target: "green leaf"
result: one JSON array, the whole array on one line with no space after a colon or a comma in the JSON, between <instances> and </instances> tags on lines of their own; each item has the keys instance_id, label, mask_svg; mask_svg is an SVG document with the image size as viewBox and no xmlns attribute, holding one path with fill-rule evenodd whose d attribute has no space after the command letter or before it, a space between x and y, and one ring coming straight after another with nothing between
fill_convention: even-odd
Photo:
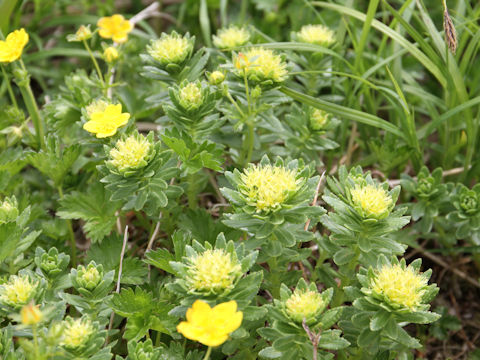
<instances>
[{"instance_id":1,"label":"green leaf","mask_svg":"<svg viewBox=\"0 0 480 360\"><path fill-rule=\"evenodd\" d=\"M370 322L370 330L374 331L378 331L384 328L390 319L390 313L386 311L380 310L373 317Z\"/></svg>"},{"instance_id":2,"label":"green leaf","mask_svg":"<svg viewBox=\"0 0 480 360\"><path fill-rule=\"evenodd\" d=\"M257 354L262 358L269 359L276 359L281 357L283 353L276 350L272 347L268 347L263 349Z\"/></svg>"},{"instance_id":3,"label":"green leaf","mask_svg":"<svg viewBox=\"0 0 480 360\"><path fill-rule=\"evenodd\" d=\"M173 256L169 251L165 249L160 248L154 251L150 251L146 252L145 257L143 261L160 269L172 274L175 274L175 272L169 263L175 260Z\"/></svg>"},{"instance_id":4,"label":"green leaf","mask_svg":"<svg viewBox=\"0 0 480 360\"><path fill-rule=\"evenodd\" d=\"M20 237L22 233L22 230L16 226L16 223L8 223L0 225L0 264L7 258L11 256L14 252L20 240Z\"/></svg>"},{"instance_id":5,"label":"green leaf","mask_svg":"<svg viewBox=\"0 0 480 360\"><path fill-rule=\"evenodd\" d=\"M323 332L318 343L318 347L323 349L330 350L339 350L344 348L350 345L348 341L340 337L341 332L338 330L328 330Z\"/></svg>"},{"instance_id":6,"label":"green leaf","mask_svg":"<svg viewBox=\"0 0 480 360\"><path fill-rule=\"evenodd\" d=\"M115 293L109 303L110 308L116 313L126 318L133 317L147 317L155 306L152 293L147 292L139 287L135 287L135 291L131 288L124 289L119 293Z\"/></svg>"}]
</instances>

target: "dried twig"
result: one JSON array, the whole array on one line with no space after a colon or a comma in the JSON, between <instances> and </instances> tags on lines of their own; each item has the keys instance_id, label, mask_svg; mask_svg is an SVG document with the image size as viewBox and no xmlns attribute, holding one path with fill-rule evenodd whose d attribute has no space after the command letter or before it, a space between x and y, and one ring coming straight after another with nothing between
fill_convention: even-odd
<instances>
[{"instance_id":1,"label":"dried twig","mask_svg":"<svg viewBox=\"0 0 480 360\"><path fill-rule=\"evenodd\" d=\"M313 201L312 202L312 206L316 206L317 200L318 202L318 197L321 186L322 183L325 175L325 171L324 171L321 176L317 185ZM305 225L304 230L307 231L311 221L311 219L308 219Z\"/></svg>"},{"instance_id":2,"label":"dried twig","mask_svg":"<svg viewBox=\"0 0 480 360\"><path fill-rule=\"evenodd\" d=\"M318 356L318 344L320 340L321 334L321 332L317 333L312 332L306 323L305 317L302 322L302 325L308 336L312 344L313 348L313 360L317 360Z\"/></svg>"}]
</instances>

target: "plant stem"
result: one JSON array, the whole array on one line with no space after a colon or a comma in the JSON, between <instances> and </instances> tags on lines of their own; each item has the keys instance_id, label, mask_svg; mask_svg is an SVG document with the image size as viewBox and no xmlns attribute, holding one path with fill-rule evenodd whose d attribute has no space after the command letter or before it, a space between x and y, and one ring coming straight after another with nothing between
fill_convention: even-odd
<instances>
[{"instance_id":1,"label":"plant stem","mask_svg":"<svg viewBox=\"0 0 480 360\"><path fill-rule=\"evenodd\" d=\"M207 350L206 354L203 360L208 360L210 357L212 351L212 347L209 346Z\"/></svg>"},{"instance_id":2,"label":"plant stem","mask_svg":"<svg viewBox=\"0 0 480 360\"><path fill-rule=\"evenodd\" d=\"M14 107L18 109L18 105L14 95L13 90L10 83L10 80L7 73L6 74L5 66L2 65L2 73L4 77L6 82L7 90L11 99L11 101Z\"/></svg>"},{"instance_id":3,"label":"plant stem","mask_svg":"<svg viewBox=\"0 0 480 360\"><path fill-rule=\"evenodd\" d=\"M18 81L18 85L23 97L24 101L33 123L35 128L38 143L43 150L45 147L44 137L45 133L45 126L42 118L39 111L37 103L30 85L30 80L28 76L27 70L22 60L20 58L19 62L20 66L25 74L25 78Z\"/></svg>"},{"instance_id":4,"label":"plant stem","mask_svg":"<svg viewBox=\"0 0 480 360\"><path fill-rule=\"evenodd\" d=\"M195 174L189 174L187 180L188 178L187 198L190 209L197 209L198 206L196 190L197 189L196 185Z\"/></svg>"},{"instance_id":5,"label":"plant stem","mask_svg":"<svg viewBox=\"0 0 480 360\"><path fill-rule=\"evenodd\" d=\"M34 345L35 359L40 359L38 346L38 342L37 333L36 324L34 325L32 325L32 330Z\"/></svg>"},{"instance_id":6,"label":"plant stem","mask_svg":"<svg viewBox=\"0 0 480 360\"><path fill-rule=\"evenodd\" d=\"M225 92L226 95L229 100L236 108L240 115L244 118L245 118L245 114L244 113L241 109L237 103L233 98L228 90L228 88Z\"/></svg>"},{"instance_id":7,"label":"plant stem","mask_svg":"<svg viewBox=\"0 0 480 360\"><path fill-rule=\"evenodd\" d=\"M251 160L253 151L254 143L254 126L252 122L248 121L247 124L247 131L245 135L245 138L243 146L244 161L243 166L246 167Z\"/></svg>"},{"instance_id":8,"label":"plant stem","mask_svg":"<svg viewBox=\"0 0 480 360\"><path fill-rule=\"evenodd\" d=\"M75 235L73 230L72 223L70 219L66 219L69 235L69 242L71 250L71 253L72 267L76 267L77 263L76 244ZM60 197L61 200L64 196L62 187L60 186L59 185L57 189Z\"/></svg>"},{"instance_id":9,"label":"plant stem","mask_svg":"<svg viewBox=\"0 0 480 360\"><path fill-rule=\"evenodd\" d=\"M106 89L105 82L103 78L103 76L98 63L93 54L86 40L83 40L84 45L92 60L92 62L93 62L100 80L102 84L102 87L105 92Z\"/></svg>"}]
</instances>

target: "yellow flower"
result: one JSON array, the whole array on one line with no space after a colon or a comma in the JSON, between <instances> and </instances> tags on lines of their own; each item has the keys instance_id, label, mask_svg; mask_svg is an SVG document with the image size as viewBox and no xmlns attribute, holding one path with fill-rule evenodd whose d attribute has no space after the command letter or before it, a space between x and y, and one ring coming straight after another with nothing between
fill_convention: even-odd
<instances>
[{"instance_id":1,"label":"yellow flower","mask_svg":"<svg viewBox=\"0 0 480 360\"><path fill-rule=\"evenodd\" d=\"M209 83L212 85L218 85L222 83L225 79L225 75L223 72L216 70L209 74L208 77Z\"/></svg>"},{"instance_id":2,"label":"yellow flower","mask_svg":"<svg viewBox=\"0 0 480 360\"><path fill-rule=\"evenodd\" d=\"M279 208L287 199L290 193L297 190L298 185L300 181L296 179L296 171L287 169L283 167L268 165L264 166L263 165L252 166L245 170L241 177L243 183L238 190L246 197L249 204L256 207L257 212L262 211L268 212Z\"/></svg>"},{"instance_id":3,"label":"yellow flower","mask_svg":"<svg viewBox=\"0 0 480 360\"><path fill-rule=\"evenodd\" d=\"M118 51L115 47L111 46L109 47L108 47L104 50L103 57L107 63L112 63L116 61L118 59L119 55Z\"/></svg>"},{"instance_id":4,"label":"yellow flower","mask_svg":"<svg viewBox=\"0 0 480 360\"><path fill-rule=\"evenodd\" d=\"M248 31L244 28L239 28L235 26L230 27L221 29L218 31L216 36L213 36L213 42L215 46L221 49L229 49L246 44L250 40L250 35Z\"/></svg>"},{"instance_id":5,"label":"yellow flower","mask_svg":"<svg viewBox=\"0 0 480 360\"><path fill-rule=\"evenodd\" d=\"M92 113L88 122L84 124L83 128L87 131L91 133L95 133L97 138L103 138L113 136L116 132L118 128L125 125L130 117L130 113L122 113L122 108L121 104L115 105L111 104L106 106L105 110Z\"/></svg>"},{"instance_id":6,"label":"yellow flower","mask_svg":"<svg viewBox=\"0 0 480 360\"><path fill-rule=\"evenodd\" d=\"M317 292L309 290L305 291L295 291L286 302L286 310L288 315L295 321L301 323L304 319L308 319L313 317L319 313L324 307L324 302L321 295Z\"/></svg>"},{"instance_id":7,"label":"yellow flower","mask_svg":"<svg viewBox=\"0 0 480 360\"><path fill-rule=\"evenodd\" d=\"M187 109L195 109L199 107L203 104L204 99L203 98L202 88L200 83L189 82L180 89L179 95L180 105Z\"/></svg>"},{"instance_id":8,"label":"yellow flower","mask_svg":"<svg viewBox=\"0 0 480 360\"><path fill-rule=\"evenodd\" d=\"M352 189L350 191L353 203L355 207L363 217L368 217L380 219L387 217L391 209L392 199L390 195L383 188L369 184L363 186L357 185Z\"/></svg>"},{"instance_id":9,"label":"yellow flower","mask_svg":"<svg viewBox=\"0 0 480 360\"><path fill-rule=\"evenodd\" d=\"M142 135L137 136L132 135L124 140L118 140L114 148L112 148L109 153L111 159L110 164L114 166L120 172L131 169L137 169L147 165L145 159L149 154L152 148L152 144Z\"/></svg>"},{"instance_id":10,"label":"yellow flower","mask_svg":"<svg viewBox=\"0 0 480 360\"><path fill-rule=\"evenodd\" d=\"M30 302L34 295L39 284L38 281L31 280L29 276L23 276L11 275L8 282L0 286L0 301L8 305L15 307L19 307L25 305Z\"/></svg>"},{"instance_id":11,"label":"yellow flower","mask_svg":"<svg viewBox=\"0 0 480 360\"><path fill-rule=\"evenodd\" d=\"M393 265L385 265L376 274L376 276L372 282L371 286L373 293L386 299L393 304L408 308L411 310L415 310L415 308L422 304L422 298L425 293L428 282L426 278L417 272L411 267L403 268L398 264Z\"/></svg>"},{"instance_id":12,"label":"yellow flower","mask_svg":"<svg viewBox=\"0 0 480 360\"><path fill-rule=\"evenodd\" d=\"M249 50L243 54L239 54L235 60L235 66L240 69L245 69L248 79L255 81L259 81L270 80L274 82L281 82L285 80L288 74L285 63L280 56L275 54L272 50L266 49L260 47L256 47Z\"/></svg>"},{"instance_id":13,"label":"yellow flower","mask_svg":"<svg viewBox=\"0 0 480 360\"><path fill-rule=\"evenodd\" d=\"M321 130L327 125L329 118L329 114L326 112L322 110L318 109L314 109L311 114L310 119L310 126L312 130L316 130L317 131Z\"/></svg>"},{"instance_id":14,"label":"yellow flower","mask_svg":"<svg viewBox=\"0 0 480 360\"><path fill-rule=\"evenodd\" d=\"M114 42L121 43L125 42L128 38L128 34L132 31L133 27L132 23L121 15L116 14L110 17L103 17L98 20L97 25L100 29L99 30L99 35L103 38L109 39L113 39Z\"/></svg>"},{"instance_id":15,"label":"yellow flower","mask_svg":"<svg viewBox=\"0 0 480 360\"><path fill-rule=\"evenodd\" d=\"M241 266L233 259L229 253L222 249L216 249L214 250L208 250L198 255L192 256L189 260L190 264L187 277L187 283L195 290L211 292L216 292L227 289L231 289L235 280L241 273Z\"/></svg>"},{"instance_id":16,"label":"yellow flower","mask_svg":"<svg viewBox=\"0 0 480 360\"><path fill-rule=\"evenodd\" d=\"M172 64L170 63L177 64L182 63L189 55L193 48L193 42L188 38L182 36L173 31L171 35L163 34L159 39L152 41L150 45L147 46L147 51L152 57L163 65Z\"/></svg>"},{"instance_id":17,"label":"yellow flower","mask_svg":"<svg viewBox=\"0 0 480 360\"><path fill-rule=\"evenodd\" d=\"M61 342L61 345L67 348L73 349L78 348L82 346L87 342L94 331L91 321L86 318L80 318L75 320L68 318L64 323L63 338Z\"/></svg>"},{"instance_id":18,"label":"yellow flower","mask_svg":"<svg viewBox=\"0 0 480 360\"><path fill-rule=\"evenodd\" d=\"M243 313L237 310L237 305L236 301L231 301L219 304L212 308L205 302L201 300L196 300L190 309L188 309L186 315L187 320L180 323L177 327L177 331L190 340L195 340L207 346L218 346L222 344L228 339L228 335L240 327L243 319Z\"/></svg>"},{"instance_id":19,"label":"yellow flower","mask_svg":"<svg viewBox=\"0 0 480 360\"><path fill-rule=\"evenodd\" d=\"M41 306L39 305L34 305L31 303L27 305L26 305L22 308L20 313L21 317L21 321L23 325L35 325L42 321L43 317L43 315L39 308Z\"/></svg>"},{"instance_id":20,"label":"yellow flower","mask_svg":"<svg viewBox=\"0 0 480 360\"><path fill-rule=\"evenodd\" d=\"M25 46L29 40L29 36L27 32L23 29L13 31L7 35L6 40L0 40L0 62L6 63L10 63L20 58L22 54L23 50Z\"/></svg>"},{"instance_id":21,"label":"yellow flower","mask_svg":"<svg viewBox=\"0 0 480 360\"><path fill-rule=\"evenodd\" d=\"M297 39L301 42L320 45L324 46L328 46L335 42L335 35L333 31L327 27L322 25L304 25L301 29L297 34Z\"/></svg>"}]
</instances>

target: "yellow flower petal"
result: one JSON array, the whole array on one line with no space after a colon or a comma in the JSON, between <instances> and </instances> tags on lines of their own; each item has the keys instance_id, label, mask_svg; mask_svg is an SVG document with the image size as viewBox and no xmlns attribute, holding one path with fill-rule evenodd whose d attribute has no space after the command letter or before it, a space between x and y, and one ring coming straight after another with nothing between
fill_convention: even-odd
<instances>
[{"instance_id":1,"label":"yellow flower petal","mask_svg":"<svg viewBox=\"0 0 480 360\"><path fill-rule=\"evenodd\" d=\"M0 62L5 62L9 63L14 61L20 58L22 54L23 50L25 46L29 40L29 36L27 32L23 29L12 31L7 37L5 41L0 41Z\"/></svg>"},{"instance_id":2,"label":"yellow flower petal","mask_svg":"<svg viewBox=\"0 0 480 360\"><path fill-rule=\"evenodd\" d=\"M119 43L125 42L128 38L128 34L132 31L133 27L132 23L128 20L126 20L123 16L119 14L112 15L114 16L101 18L97 21L97 25L99 28L99 35L103 38L107 38Z\"/></svg>"}]
</instances>

